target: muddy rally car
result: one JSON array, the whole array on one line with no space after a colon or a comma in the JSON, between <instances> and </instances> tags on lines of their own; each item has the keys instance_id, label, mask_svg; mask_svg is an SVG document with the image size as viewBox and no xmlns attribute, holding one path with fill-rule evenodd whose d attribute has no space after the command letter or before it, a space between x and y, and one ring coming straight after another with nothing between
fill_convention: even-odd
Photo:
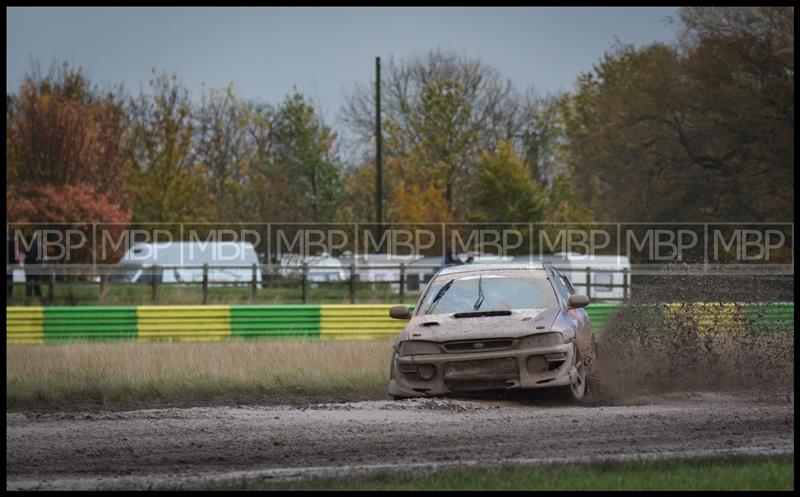
<instances>
[{"instance_id":1,"label":"muddy rally car","mask_svg":"<svg viewBox=\"0 0 800 497\"><path fill-rule=\"evenodd\" d=\"M590 365L595 355L595 341L588 316L584 308L589 302L588 296L576 294L569 281L550 265L495 265L476 264L443 268L427 285L413 311L403 304L390 309L391 318L411 320L394 342L388 391L393 398L432 396L466 391L522 388L560 388L567 398L578 401L585 396Z\"/></svg>"}]
</instances>

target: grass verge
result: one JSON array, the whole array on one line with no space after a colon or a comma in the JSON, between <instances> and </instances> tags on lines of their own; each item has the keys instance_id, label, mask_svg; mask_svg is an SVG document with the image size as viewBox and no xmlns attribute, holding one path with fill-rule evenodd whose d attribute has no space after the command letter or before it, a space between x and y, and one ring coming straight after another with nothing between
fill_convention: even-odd
<instances>
[{"instance_id":1,"label":"grass verge","mask_svg":"<svg viewBox=\"0 0 800 497\"><path fill-rule=\"evenodd\" d=\"M385 398L391 347L389 340L339 342L322 340L273 340L266 341L203 343L112 343L45 345L7 345L7 410L38 408L51 409L84 408L98 406L109 408L167 405L189 405L227 403L287 403L317 401L360 400Z\"/></svg>"},{"instance_id":2,"label":"grass verge","mask_svg":"<svg viewBox=\"0 0 800 497\"><path fill-rule=\"evenodd\" d=\"M694 459L681 459L654 461L605 462L580 464L558 464L539 466L509 466L497 468L464 468L412 474L408 473L390 472L332 478L319 478L290 482L276 482L263 479L255 479L203 485L202 490L794 490L794 471L793 456L731 456Z\"/></svg>"}]
</instances>

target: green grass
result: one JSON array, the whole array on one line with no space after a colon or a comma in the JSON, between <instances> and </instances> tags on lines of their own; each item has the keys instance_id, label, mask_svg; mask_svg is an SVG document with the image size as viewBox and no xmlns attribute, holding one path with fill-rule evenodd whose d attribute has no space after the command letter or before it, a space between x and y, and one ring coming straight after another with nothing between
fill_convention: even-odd
<instances>
[{"instance_id":1,"label":"green grass","mask_svg":"<svg viewBox=\"0 0 800 497\"><path fill-rule=\"evenodd\" d=\"M152 405L187 405L229 403L284 403L379 399L386 398L391 340L339 341L300 339L263 340L229 341L214 343L160 343L140 342L26 345L7 344L6 362L7 410L37 408L58 409L100 406L121 408Z\"/></svg>"},{"instance_id":2,"label":"green grass","mask_svg":"<svg viewBox=\"0 0 800 497\"><path fill-rule=\"evenodd\" d=\"M731 456L694 459L585 463L577 464L567 463L538 466L508 466L496 468L475 468L447 469L434 472L388 472L333 478L319 478L290 482L277 482L264 479L254 479L202 485L202 490L480 490L794 490L794 471L793 456Z\"/></svg>"}]
</instances>

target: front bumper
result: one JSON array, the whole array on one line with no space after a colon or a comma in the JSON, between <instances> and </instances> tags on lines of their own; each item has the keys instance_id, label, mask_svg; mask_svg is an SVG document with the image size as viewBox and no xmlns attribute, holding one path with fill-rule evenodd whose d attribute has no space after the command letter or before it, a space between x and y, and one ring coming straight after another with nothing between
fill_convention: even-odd
<instances>
[{"instance_id":1,"label":"front bumper","mask_svg":"<svg viewBox=\"0 0 800 497\"><path fill-rule=\"evenodd\" d=\"M544 388L571 385L577 378L575 345L572 341L566 344L544 347L507 349L495 351L406 356L393 356L392 375L388 388L389 394L404 397L432 396L461 391L520 388Z\"/></svg>"}]
</instances>

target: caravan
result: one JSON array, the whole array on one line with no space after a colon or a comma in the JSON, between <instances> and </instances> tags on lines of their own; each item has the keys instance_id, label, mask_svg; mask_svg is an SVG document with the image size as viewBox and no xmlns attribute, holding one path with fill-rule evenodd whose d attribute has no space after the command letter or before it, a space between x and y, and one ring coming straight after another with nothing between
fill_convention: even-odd
<instances>
[{"instance_id":1,"label":"caravan","mask_svg":"<svg viewBox=\"0 0 800 497\"><path fill-rule=\"evenodd\" d=\"M259 259L251 242L199 242L135 243L124 255L110 275L110 281L122 283L152 283L155 276L154 266L161 267L159 282L177 284L203 282L203 265L208 264L208 285L251 284L253 277L253 265L259 265ZM259 289L262 279L260 268L256 267L255 276Z\"/></svg>"}]
</instances>

